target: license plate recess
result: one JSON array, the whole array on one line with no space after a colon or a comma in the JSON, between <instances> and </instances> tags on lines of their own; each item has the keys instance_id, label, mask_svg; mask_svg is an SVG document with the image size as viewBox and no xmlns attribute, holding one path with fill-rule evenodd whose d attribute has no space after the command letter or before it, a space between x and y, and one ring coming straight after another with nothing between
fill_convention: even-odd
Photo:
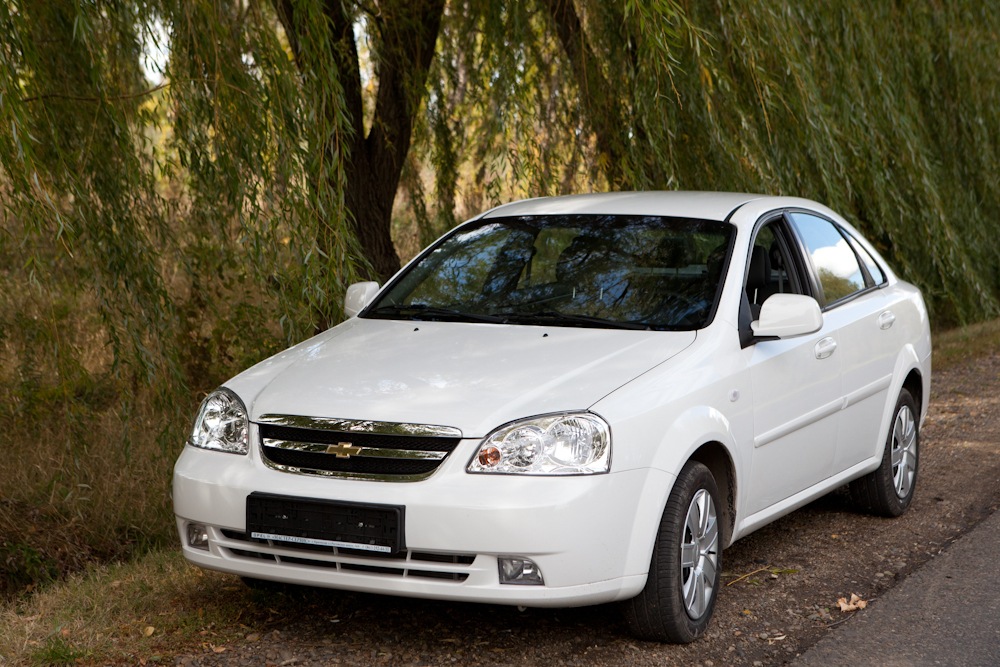
<instances>
[{"instance_id":1,"label":"license plate recess","mask_svg":"<svg viewBox=\"0 0 1000 667\"><path fill-rule=\"evenodd\" d=\"M404 551L404 506L358 503L288 496L255 492L247 497L247 531L251 539L317 547L333 547L385 555L395 555Z\"/></svg>"}]
</instances>

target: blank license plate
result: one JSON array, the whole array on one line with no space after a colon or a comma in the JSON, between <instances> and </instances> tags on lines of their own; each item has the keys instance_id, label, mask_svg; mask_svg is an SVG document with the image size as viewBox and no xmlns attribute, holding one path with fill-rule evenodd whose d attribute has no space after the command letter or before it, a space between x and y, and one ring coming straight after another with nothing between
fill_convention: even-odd
<instances>
[{"instance_id":1,"label":"blank license plate","mask_svg":"<svg viewBox=\"0 0 1000 667\"><path fill-rule=\"evenodd\" d=\"M332 547L395 555L404 549L403 528L404 506L366 504L302 498L254 492L247 499L247 531L252 539L322 547Z\"/></svg>"}]
</instances>

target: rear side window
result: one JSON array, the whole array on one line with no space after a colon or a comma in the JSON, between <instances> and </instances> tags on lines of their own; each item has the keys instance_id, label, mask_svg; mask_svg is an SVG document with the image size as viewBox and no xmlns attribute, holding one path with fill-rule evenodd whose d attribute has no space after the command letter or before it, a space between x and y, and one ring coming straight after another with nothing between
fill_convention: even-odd
<instances>
[{"instance_id":1,"label":"rear side window","mask_svg":"<svg viewBox=\"0 0 1000 667\"><path fill-rule=\"evenodd\" d=\"M801 213L792 213L790 217L802 241L806 246L822 290L821 304L825 306L850 296L866 288L865 277L857 256L845 237L833 223L817 216Z\"/></svg>"},{"instance_id":2,"label":"rear side window","mask_svg":"<svg viewBox=\"0 0 1000 667\"><path fill-rule=\"evenodd\" d=\"M874 285L880 285L886 282L886 278L884 272L871 255L854 237L848 236L854 249L857 253L872 279Z\"/></svg>"}]
</instances>

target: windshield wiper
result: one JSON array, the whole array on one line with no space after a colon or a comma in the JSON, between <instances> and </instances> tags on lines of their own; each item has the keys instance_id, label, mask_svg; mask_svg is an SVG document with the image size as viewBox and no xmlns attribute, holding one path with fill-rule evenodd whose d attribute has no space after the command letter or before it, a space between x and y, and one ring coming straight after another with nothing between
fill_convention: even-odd
<instances>
[{"instance_id":1,"label":"windshield wiper","mask_svg":"<svg viewBox=\"0 0 1000 667\"><path fill-rule=\"evenodd\" d=\"M503 323L506 318L492 315L466 312L455 309L433 306L425 304L386 304L378 307L368 312L366 316L391 319L396 318L410 320L434 320Z\"/></svg>"},{"instance_id":2,"label":"windshield wiper","mask_svg":"<svg viewBox=\"0 0 1000 667\"><path fill-rule=\"evenodd\" d=\"M636 330L648 330L652 328L647 323L626 321L618 321L592 316L562 313L554 310L547 310L531 313L514 313L503 315L503 319L508 322L524 324L550 324L589 327L614 328Z\"/></svg>"}]
</instances>

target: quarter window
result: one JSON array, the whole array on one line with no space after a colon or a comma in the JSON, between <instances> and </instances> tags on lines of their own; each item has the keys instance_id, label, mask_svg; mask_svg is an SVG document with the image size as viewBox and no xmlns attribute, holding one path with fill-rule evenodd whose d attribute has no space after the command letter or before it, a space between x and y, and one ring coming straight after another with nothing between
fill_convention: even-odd
<instances>
[{"instance_id":1,"label":"quarter window","mask_svg":"<svg viewBox=\"0 0 1000 667\"><path fill-rule=\"evenodd\" d=\"M832 222L815 216L801 213L792 213L790 217L810 256L823 293L821 303L825 305L838 301L864 289L866 285L864 275L857 256L844 236Z\"/></svg>"},{"instance_id":2,"label":"quarter window","mask_svg":"<svg viewBox=\"0 0 1000 667\"><path fill-rule=\"evenodd\" d=\"M872 279L874 285L882 285L886 280L884 272L871 255L854 237L849 236L851 243L867 270L869 275Z\"/></svg>"}]
</instances>

